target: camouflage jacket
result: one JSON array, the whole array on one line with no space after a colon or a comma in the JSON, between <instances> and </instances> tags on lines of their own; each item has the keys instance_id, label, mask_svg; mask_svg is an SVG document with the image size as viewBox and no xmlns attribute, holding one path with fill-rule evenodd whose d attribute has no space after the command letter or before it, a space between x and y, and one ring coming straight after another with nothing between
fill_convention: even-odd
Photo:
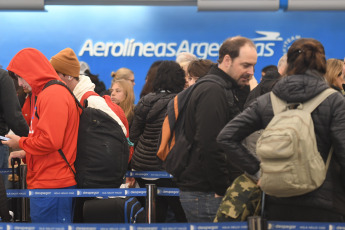
<instances>
[{"instance_id":1,"label":"camouflage jacket","mask_svg":"<svg viewBox=\"0 0 345 230\"><path fill-rule=\"evenodd\" d=\"M248 216L260 215L261 199L262 193L260 189L253 180L244 174L235 179L231 186L227 190L225 195L223 198L219 208L216 215L214 222L244 221L246 221Z\"/></svg>"}]
</instances>

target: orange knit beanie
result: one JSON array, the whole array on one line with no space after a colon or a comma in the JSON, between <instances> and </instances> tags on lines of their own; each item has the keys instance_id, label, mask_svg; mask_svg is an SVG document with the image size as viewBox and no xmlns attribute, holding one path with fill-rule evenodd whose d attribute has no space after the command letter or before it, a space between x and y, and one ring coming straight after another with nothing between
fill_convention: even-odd
<instances>
[{"instance_id":1,"label":"orange knit beanie","mask_svg":"<svg viewBox=\"0 0 345 230\"><path fill-rule=\"evenodd\" d=\"M65 49L61 51L55 55L51 58L50 62L56 71L65 75L71 76L74 77L79 77L80 67L80 65L77 57L73 50L70 48L65 48Z\"/></svg>"}]
</instances>

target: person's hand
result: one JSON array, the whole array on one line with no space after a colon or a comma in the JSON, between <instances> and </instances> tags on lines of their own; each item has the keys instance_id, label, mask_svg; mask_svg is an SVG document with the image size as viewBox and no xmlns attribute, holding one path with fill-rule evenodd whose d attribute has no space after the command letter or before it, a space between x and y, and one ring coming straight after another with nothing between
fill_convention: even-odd
<instances>
[{"instance_id":1,"label":"person's hand","mask_svg":"<svg viewBox=\"0 0 345 230\"><path fill-rule=\"evenodd\" d=\"M27 153L23 150L18 150L20 151L15 151L10 153L8 160L8 162L12 162L10 161L14 158L18 158L21 159L25 158L26 154Z\"/></svg>"},{"instance_id":2,"label":"person's hand","mask_svg":"<svg viewBox=\"0 0 345 230\"><path fill-rule=\"evenodd\" d=\"M215 198L224 197L220 195L219 195L215 193Z\"/></svg>"},{"instance_id":3,"label":"person's hand","mask_svg":"<svg viewBox=\"0 0 345 230\"><path fill-rule=\"evenodd\" d=\"M126 183L128 186L128 188L135 188L136 182L135 178L127 177L126 178Z\"/></svg>"},{"instance_id":4,"label":"person's hand","mask_svg":"<svg viewBox=\"0 0 345 230\"><path fill-rule=\"evenodd\" d=\"M10 138L10 140L6 141L1 141L2 143L3 144L8 146L13 149L19 149L19 141L21 137L13 134L11 136L10 134L8 135L4 136Z\"/></svg>"}]
</instances>

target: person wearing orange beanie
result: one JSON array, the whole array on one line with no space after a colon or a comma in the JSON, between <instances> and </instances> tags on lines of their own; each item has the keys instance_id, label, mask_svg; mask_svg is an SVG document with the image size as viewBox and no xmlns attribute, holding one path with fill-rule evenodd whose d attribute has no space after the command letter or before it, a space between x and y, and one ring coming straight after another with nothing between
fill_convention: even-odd
<instances>
[{"instance_id":1,"label":"person wearing orange beanie","mask_svg":"<svg viewBox=\"0 0 345 230\"><path fill-rule=\"evenodd\" d=\"M59 76L66 84L83 106L85 99L87 99L87 106L91 108L99 109L107 114L115 120L120 126L122 130L127 138L129 134L128 122L123 111L120 106L111 103L115 108L110 108L105 98L92 94L86 98L83 95L89 92L94 92L95 85L88 76L81 74L80 76L80 65L77 57L74 51L70 48L65 48L51 58L50 62ZM85 199L81 198L77 198L76 201L74 216L74 222L82 222L83 220L82 212ZM109 101L111 100L109 96L107 96Z\"/></svg>"}]
</instances>

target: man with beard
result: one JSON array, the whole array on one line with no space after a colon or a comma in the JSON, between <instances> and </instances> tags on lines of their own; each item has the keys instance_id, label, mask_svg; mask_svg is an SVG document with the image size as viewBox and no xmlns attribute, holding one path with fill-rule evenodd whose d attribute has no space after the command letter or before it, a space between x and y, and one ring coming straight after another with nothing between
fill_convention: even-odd
<instances>
[{"instance_id":1,"label":"man with beard","mask_svg":"<svg viewBox=\"0 0 345 230\"><path fill-rule=\"evenodd\" d=\"M238 95L243 87L247 86L254 73L254 67L257 61L257 52L254 43L248 38L237 36L225 40L219 50L219 55L218 64L213 66L208 73L203 79L209 78L216 79L219 83L209 81L201 83L194 89L192 93L186 109L186 114L185 129L187 140L191 143L190 156L187 167L176 180L180 191L180 199L188 220L188 222L212 222L215 216L223 195L234 178L241 174L241 172L235 172L227 161L225 154L220 148L216 142L216 138L222 128L241 111L241 102Z\"/></svg>"}]
</instances>

